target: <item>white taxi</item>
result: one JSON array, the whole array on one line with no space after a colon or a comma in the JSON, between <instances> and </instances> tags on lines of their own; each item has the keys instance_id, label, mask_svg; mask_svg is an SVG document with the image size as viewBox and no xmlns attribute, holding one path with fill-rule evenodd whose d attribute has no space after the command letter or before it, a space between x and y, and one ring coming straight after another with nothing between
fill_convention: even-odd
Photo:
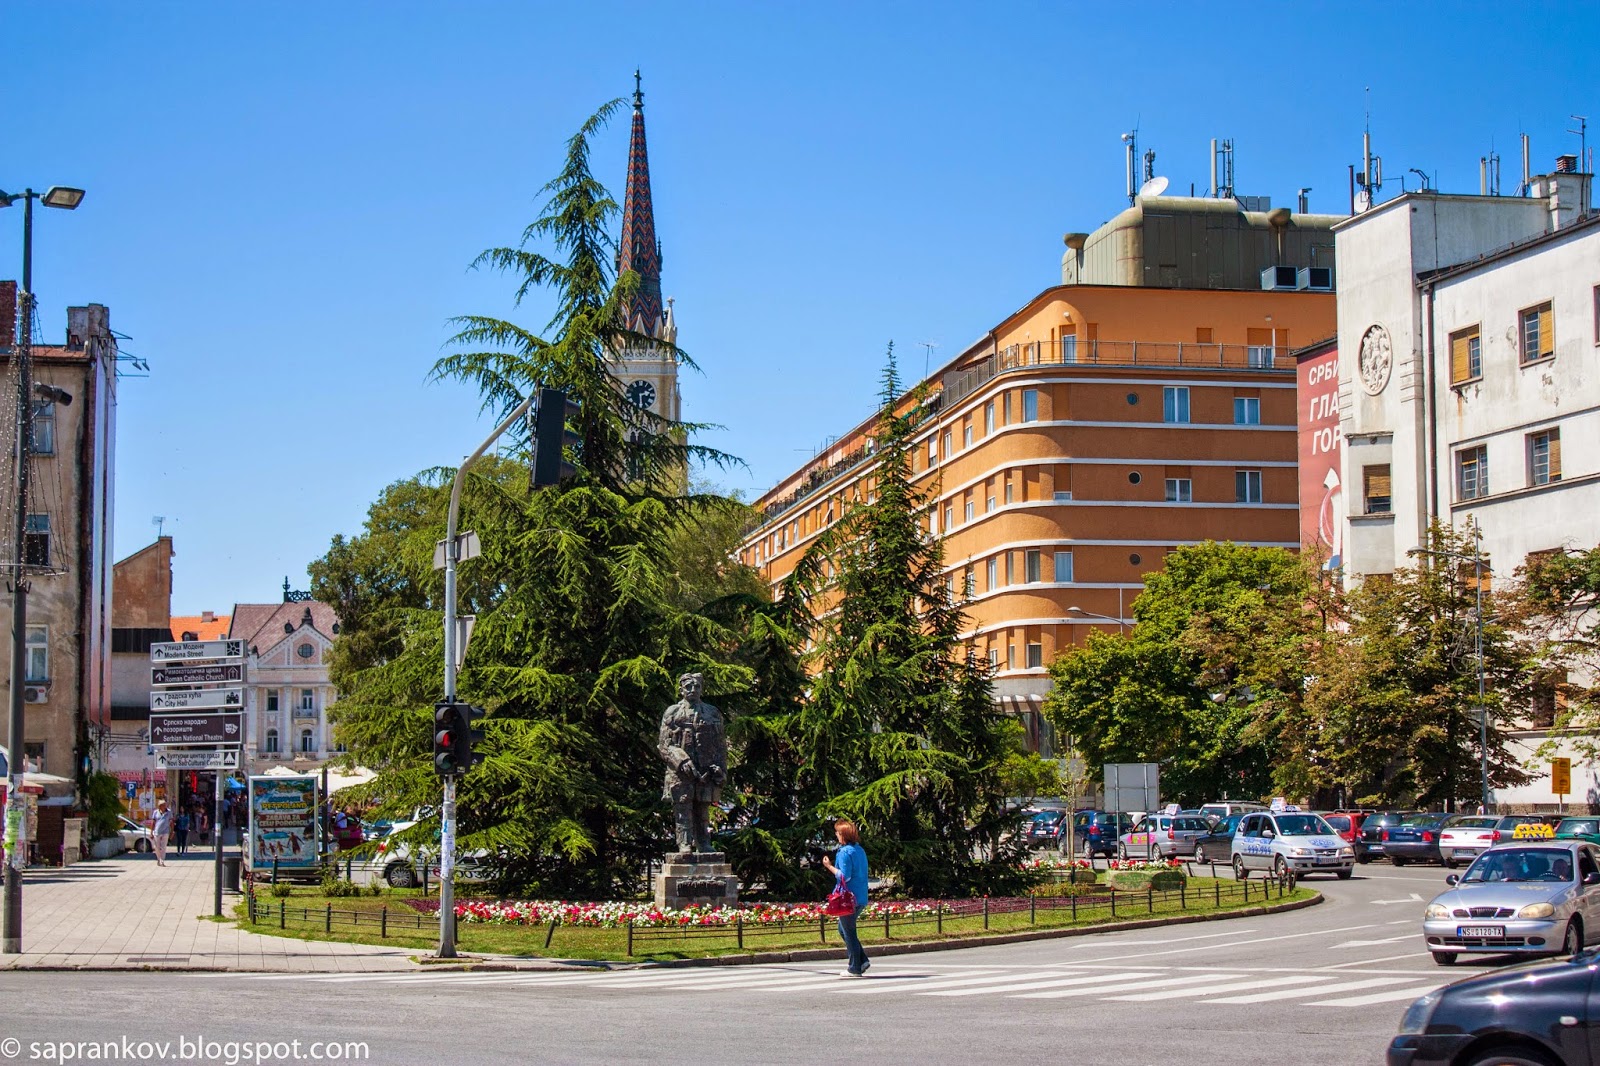
<instances>
[{"instance_id":1,"label":"white taxi","mask_svg":"<svg viewBox=\"0 0 1600 1066\"><path fill-rule=\"evenodd\" d=\"M1354 851L1326 821L1316 814L1276 812L1249 814L1241 820L1232 841L1232 863L1236 878L1243 880L1251 869L1267 870L1280 877L1293 870L1297 875L1316 872L1336 874L1340 879L1349 879L1353 874Z\"/></svg>"}]
</instances>

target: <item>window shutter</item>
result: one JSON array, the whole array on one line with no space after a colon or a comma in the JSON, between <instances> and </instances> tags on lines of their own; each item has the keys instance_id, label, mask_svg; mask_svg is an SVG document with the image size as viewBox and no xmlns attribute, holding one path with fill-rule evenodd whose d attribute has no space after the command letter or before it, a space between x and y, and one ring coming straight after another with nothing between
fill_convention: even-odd
<instances>
[{"instance_id":1,"label":"window shutter","mask_svg":"<svg viewBox=\"0 0 1600 1066\"><path fill-rule=\"evenodd\" d=\"M1539 356L1543 357L1553 354L1553 312L1548 306L1538 312L1539 341L1540 345Z\"/></svg>"},{"instance_id":2,"label":"window shutter","mask_svg":"<svg viewBox=\"0 0 1600 1066\"><path fill-rule=\"evenodd\" d=\"M1270 347L1273 343L1273 331L1269 328L1265 329L1249 328L1247 332L1247 345L1253 347Z\"/></svg>"},{"instance_id":3,"label":"window shutter","mask_svg":"<svg viewBox=\"0 0 1600 1066\"><path fill-rule=\"evenodd\" d=\"M1470 376L1469 345L1470 335L1459 335L1451 340L1451 383L1455 384L1468 380Z\"/></svg>"},{"instance_id":4,"label":"window shutter","mask_svg":"<svg viewBox=\"0 0 1600 1066\"><path fill-rule=\"evenodd\" d=\"M1560 480L1561 474L1561 444L1559 431L1552 430L1549 435L1549 478L1552 482Z\"/></svg>"},{"instance_id":5,"label":"window shutter","mask_svg":"<svg viewBox=\"0 0 1600 1066\"><path fill-rule=\"evenodd\" d=\"M1364 469L1365 483L1365 497L1370 500L1375 497L1391 497L1391 485L1392 479L1389 465L1369 467Z\"/></svg>"}]
</instances>

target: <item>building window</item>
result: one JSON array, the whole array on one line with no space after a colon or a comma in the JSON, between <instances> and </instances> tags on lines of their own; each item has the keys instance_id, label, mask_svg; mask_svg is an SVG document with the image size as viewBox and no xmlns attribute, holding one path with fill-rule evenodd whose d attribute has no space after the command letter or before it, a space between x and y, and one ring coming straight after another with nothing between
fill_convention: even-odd
<instances>
[{"instance_id":1,"label":"building window","mask_svg":"<svg viewBox=\"0 0 1600 1066\"><path fill-rule=\"evenodd\" d=\"M945 584L948 598L953 601L955 594L955 578L954 573L947 575Z\"/></svg>"},{"instance_id":2,"label":"building window","mask_svg":"<svg viewBox=\"0 0 1600 1066\"><path fill-rule=\"evenodd\" d=\"M269 728L266 732L265 736L264 751L269 754L275 754L279 752L279 734L277 729L273 728Z\"/></svg>"},{"instance_id":3,"label":"building window","mask_svg":"<svg viewBox=\"0 0 1600 1066\"><path fill-rule=\"evenodd\" d=\"M1262 493L1262 475L1260 470L1237 470L1236 475L1236 501L1240 503L1261 503L1263 498Z\"/></svg>"},{"instance_id":4,"label":"building window","mask_svg":"<svg viewBox=\"0 0 1600 1066\"><path fill-rule=\"evenodd\" d=\"M1008 644L1006 650L1006 665L1007 669L1014 669L1014 645Z\"/></svg>"},{"instance_id":5,"label":"building window","mask_svg":"<svg viewBox=\"0 0 1600 1066\"><path fill-rule=\"evenodd\" d=\"M313 710L315 706L314 701L314 692L310 689L302 689L300 692L300 708L303 710Z\"/></svg>"},{"instance_id":6,"label":"building window","mask_svg":"<svg viewBox=\"0 0 1600 1066\"><path fill-rule=\"evenodd\" d=\"M930 437L928 441L927 455L928 463L930 467L936 464L938 460L938 446L936 438Z\"/></svg>"},{"instance_id":7,"label":"building window","mask_svg":"<svg viewBox=\"0 0 1600 1066\"><path fill-rule=\"evenodd\" d=\"M1250 369L1272 369L1274 361L1274 348L1269 345L1252 345L1247 347L1247 364Z\"/></svg>"},{"instance_id":8,"label":"building window","mask_svg":"<svg viewBox=\"0 0 1600 1066\"><path fill-rule=\"evenodd\" d=\"M27 625L26 633L25 681L29 683L48 683L50 678L49 667L48 626L42 625Z\"/></svg>"},{"instance_id":9,"label":"building window","mask_svg":"<svg viewBox=\"0 0 1600 1066\"><path fill-rule=\"evenodd\" d=\"M973 441L973 427L969 424L963 428L963 448L971 448Z\"/></svg>"},{"instance_id":10,"label":"building window","mask_svg":"<svg viewBox=\"0 0 1600 1066\"><path fill-rule=\"evenodd\" d=\"M1469 329L1452 334L1450 338L1451 350L1451 384L1456 385L1482 377L1481 356L1481 331L1477 325Z\"/></svg>"},{"instance_id":11,"label":"building window","mask_svg":"<svg viewBox=\"0 0 1600 1066\"><path fill-rule=\"evenodd\" d=\"M315 653L315 647L310 643L302 643L297 648L297 655L303 659L311 659Z\"/></svg>"},{"instance_id":12,"label":"building window","mask_svg":"<svg viewBox=\"0 0 1600 1066\"><path fill-rule=\"evenodd\" d=\"M991 669L997 668L999 660L999 652L997 648L990 648L988 652L988 661Z\"/></svg>"},{"instance_id":13,"label":"building window","mask_svg":"<svg viewBox=\"0 0 1600 1066\"><path fill-rule=\"evenodd\" d=\"M1462 500L1478 499L1488 495L1486 444L1471 448L1457 452L1456 465L1458 498Z\"/></svg>"},{"instance_id":14,"label":"building window","mask_svg":"<svg viewBox=\"0 0 1600 1066\"><path fill-rule=\"evenodd\" d=\"M971 500L967 500L964 505L964 521L970 523L974 518L974 502Z\"/></svg>"},{"instance_id":15,"label":"building window","mask_svg":"<svg viewBox=\"0 0 1600 1066\"><path fill-rule=\"evenodd\" d=\"M1260 425L1260 399L1253 397L1235 397L1233 402L1234 406L1234 422L1238 425Z\"/></svg>"},{"instance_id":16,"label":"building window","mask_svg":"<svg viewBox=\"0 0 1600 1066\"><path fill-rule=\"evenodd\" d=\"M953 510L953 505L947 504L944 509L944 527L947 533L954 526Z\"/></svg>"},{"instance_id":17,"label":"building window","mask_svg":"<svg viewBox=\"0 0 1600 1066\"><path fill-rule=\"evenodd\" d=\"M1038 417L1038 391L1034 389L1027 389L1022 391L1022 421L1027 422L1036 421Z\"/></svg>"},{"instance_id":18,"label":"building window","mask_svg":"<svg viewBox=\"0 0 1600 1066\"><path fill-rule=\"evenodd\" d=\"M1069 583L1073 581L1073 553L1069 551L1055 551L1054 556L1054 580L1059 583Z\"/></svg>"},{"instance_id":19,"label":"building window","mask_svg":"<svg viewBox=\"0 0 1600 1066\"><path fill-rule=\"evenodd\" d=\"M23 552L24 565L46 567L50 566L50 541L51 527L50 516L46 513L29 513L26 519Z\"/></svg>"},{"instance_id":20,"label":"building window","mask_svg":"<svg viewBox=\"0 0 1600 1066\"><path fill-rule=\"evenodd\" d=\"M984 431L986 436L994 433L995 427L995 405L992 400L985 405L984 412Z\"/></svg>"},{"instance_id":21,"label":"building window","mask_svg":"<svg viewBox=\"0 0 1600 1066\"><path fill-rule=\"evenodd\" d=\"M1392 509L1391 488L1391 468L1389 464L1383 464L1363 467L1363 493L1365 514L1390 514Z\"/></svg>"},{"instance_id":22,"label":"building window","mask_svg":"<svg viewBox=\"0 0 1600 1066\"><path fill-rule=\"evenodd\" d=\"M1030 643L1026 645L1026 667L1029 669L1035 669L1042 668L1042 644L1036 643Z\"/></svg>"},{"instance_id":23,"label":"building window","mask_svg":"<svg viewBox=\"0 0 1600 1066\"><path fill-rule=\"evenodd\" d=\"M986 510L989 512L993 512L997 507L996 497L990 495L986 497Z\"/></svg>"},{"instance_id":24,"label":"building window","mask_svg":"<svg viewBox=\"0 0 1600 1066\"><path fill-rule=\"evenodd\" d=\"M1552 303L1546 303L1521 311L1519 316L1520 356L1521 362L1526 363L1553 355L1553 328Z\"/></svg>"},{"instance_id":25,"label":"building window","mask_svg":"<svg viewBox=\"0 0 1600 1066\"><path fill-rule=\"evenodd\" d=\"M1558 428L1528 435L1528 454L1529 484L1537 486L1561 481L1560 437Z\"/></svg>"},{"instance_id":26,"label":"building window","mask_svg":"<svg viewBox=\"0 0 1600 1066\"><path fill-rule=\"evenodd\" d=\"M1167 502L1181 502L1185 503L1192 502L1192 480L1188 478L1166 478L1165 483L1165 498Z\"/></svg>"},{"instance_id":27,"label":"building window","mask_svg":"<svg viewBox=\"0 0 1600 1066\"><path fill-rule=\"evenodd\" d=\"M313 730L308 728L301 731L299 749L300 753L314 753L316 749Z\"/></svg>"},{"instance_id":28,"label":"building window","mask_svg":"<svg viewBox=\"0 0 1600 1066\"><path fill-rule=\"evenodd\" d=\"M946 431L942 437L942 450L945 458L949 458L953 453L953 438L950 431Z\"/></svg>"},{"instance_id":29,"label":"building window","mask_svg":"<svg viewBox=\"0 0 1600 1066\"><path fill-rule=\"evenodd\" d=\"M1013 502L1013 486L1008 480L1005 486L1004 495L1005 503L1009 505Z\"/></svg>"},{"instance_id":30,"label":"building window","mask_svg":"<svg viewBox=\"0 0 1600 1066\"><path fill-rule=\"evenodd\" d=\"M987 588L992 590L998 587L998 558L992 557L987 560L986 568Z\"/></svg>"},{"instance_id":31,"label":"building window","mask_svg":"<svg viewBox=\"0 0 1600 1066\"><path fill-rule=\"evenodd\" d=\"M1014 582L1014 574L1013 553L1009 551L1005 552L1005 582L1008 586Z\"/></svg>"},{"instance_id":32,"label":"building window","mask_svg":"<svg viewBox=\"0 0 1600 1066\"><path fill-rule=\"evenodd\" d=\"M1042 551L1035 549L1025 550L1025 573L1024 582L1041 582L1041 563Z\"/></svg>"},{"instance_id":33,"label":"building window","mask_svg":"<svg viewBox=\"0 0 1600 1066\"><path fill-rule=\"evenodd\" d=\"M968 567L964 573L964 595L969 598L973 597L976 593L976 576L974 568Z\"/></svg>"},{"instance_id":34,"label":"building window","mask_svg":"<svg viewBox=\"0 0 1600 1066\"><path fill-rule=\"evenodd\" d=\"M1077 337L1075 332L1062 335L1060 339L1061 351L1061 362L1066 363L1072 363L1077 361Z\"/></svg>"},{"instance_id":35,"label":"building window","mask_svg":"<svg viewBox=\"0 0 1600 1066\"><path fill-rule=\"evenodd\" d=\"M1168 386L1163 388L1164 414L1164 421L1171 423L1188 423L1190 419L1189 387L1176 386Z\"/></svg>"},{"instance_id":36,"label":"building window","mask_svg":"<svg viewBox=\"0 0 1600 1066\"><path fill-rule=\"evenodd\" d=\"M33 406L32 419L31 448L35 455L55 455L55 401L36 401Z\"/></svg>"},{"instance_id":37,"label":"building window","mask_svg":"<svg viewBox=\"0 0 1600 1066\"><path fill-rule=\"evenodd\" d=\"M277 712L279 709L279 693L275 690L270 690L266 693L265 702L265 710L271 712Z\"/></svg>"}]
</instances>

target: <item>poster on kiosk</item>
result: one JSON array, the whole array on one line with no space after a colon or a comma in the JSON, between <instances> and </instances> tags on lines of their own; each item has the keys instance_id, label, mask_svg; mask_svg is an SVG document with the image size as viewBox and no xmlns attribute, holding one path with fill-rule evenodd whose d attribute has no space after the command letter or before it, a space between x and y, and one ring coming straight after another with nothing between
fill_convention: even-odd
<instances>
[{"instance_id":1,"label":"poster on kiosk","mask_svg":"<svg viewBox=\"0 0 1600 1066\"><path fill-rule=\"evenodd\" d=\"M277 776L270 775L250 777L250 830L249 867L254 872L267 872L275 866L282 871L313 868L317 867L319 851L318 782L314 775Z\"/></svg>"}]
</instances>

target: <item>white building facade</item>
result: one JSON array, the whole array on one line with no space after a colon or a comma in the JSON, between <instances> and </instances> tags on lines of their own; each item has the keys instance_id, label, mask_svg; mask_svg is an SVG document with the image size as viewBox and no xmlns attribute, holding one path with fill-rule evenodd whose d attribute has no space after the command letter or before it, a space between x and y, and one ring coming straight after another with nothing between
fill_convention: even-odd
<instances>
[{"instance_id":1,"label":"white building facade","mask_svg":"<svg viewBox=\"0 0 1600 1066\"><path fill-rule=\"evenodd\" d=\"M245 703L247 736L246 761L254 774L279 766L305 772L319 768L336 750L326 712L336 696L328 675L327 656L339 627L333 607L319 602L295 600L277 604L235 604L230 638L246 640L248 647Z\"/></svg>"},{"instance_id":2,"label":"white building facade","mask_svg":"<svg viewBox=\"0 0 1600 1066\"><path fill-rule=\"evenodd\" d=\"M1410 193L1354 216L1335 229L1341 271L1338 308L1340 426L1345 443L1342 475L1347 495L1343 569L1352 581L1411 565L1433 519L1463 530L1477 524L1494 582L1506 582L1531 554L1600 544L1600 216L1590 210L1590 174L1560 172L1533 179L1526 198ZM1517 734L1525 763L1541 779L1495 796L1503 806L1555 808L1548 767L1532 755L1548 735L1537 727ZM1600 768L1573 762L1577 803L1600 803Z\"/></svg>"}]
</instances>

